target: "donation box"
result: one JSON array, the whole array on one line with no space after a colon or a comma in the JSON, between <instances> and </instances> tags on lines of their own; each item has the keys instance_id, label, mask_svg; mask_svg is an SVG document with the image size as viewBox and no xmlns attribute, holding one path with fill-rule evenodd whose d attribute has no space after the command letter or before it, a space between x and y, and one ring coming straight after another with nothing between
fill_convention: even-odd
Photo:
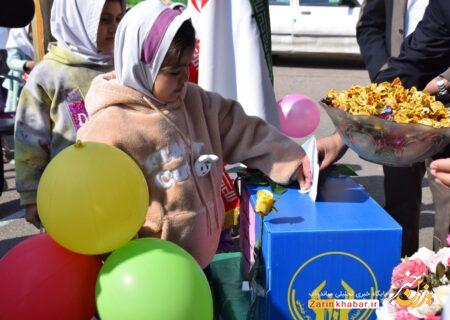
<instances>
[{"instance_id":1,"label":"donation box","mask_svg":"<svg viewBox=\"0 0 450 320\"><path fill-rule=\"evenodd\" d=\"M375 309L389 288L392 270L400 262L401 246L401 228L390 215L365 192L363 187L346 177L328 178L319 187L317 201L313 202L308 195L299 193L298 189L292 188L280 196L274 195L278 199L275 205L278 212L272 212L262 220L254 211L257 190L270 188L243 183L240 220L241 226L241 245L243 253L243 268L246 275L251 277L254 272L249 273L251 266L255 263L254 254L255 243L260 240L260 230L262 230L262 261L258 262L260 281L250 279L250 284L253 290L257 286L264 289L257 300L259 319L279 320L284 319L352 320L376 319Z\"/></svg>"}]
</instances>

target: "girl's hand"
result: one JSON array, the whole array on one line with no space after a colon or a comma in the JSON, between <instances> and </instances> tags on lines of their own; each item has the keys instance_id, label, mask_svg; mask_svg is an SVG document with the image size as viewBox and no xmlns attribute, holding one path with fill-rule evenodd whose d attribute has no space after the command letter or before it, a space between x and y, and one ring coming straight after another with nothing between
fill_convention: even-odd
<instances>
[{"instance_id":1,"label":"girl's hand","mask_svg":"<svg viewBox=\"0 0 450 320\"><path fill-rule=\"evenodd\" d=\"M432 162L431 161L430 168L431 173L435 178L436 182L447 188L450 188L450 158L446 158L444 159L439 159Z\"/></svg>"},{"instance_id":2,"label":"girl's hand","mask_svg":"<svg viewBox=\"0 0 450 320\"><path fill-rule=\"evenodd\" d=\"M38 214L37 205L35 204L31 204L33 205L27 205L25 209L26 210L26 214L25 217L26 221L32 224L38 229L40 229L42 225Z\"/></svg>"},{"instance_id":3,"label":"girl's hand","mask_svg":"<svg viewBox=\"0 0 450 320\"><path fill-rule=\"evenodd\" d=\"M30 73L33 69L35 66L35 61L31 60L29 61L27 61L24 66L24 70L26 73Z\"/></svg>"},{"instance_id":4,"label":"girl's hand","mask_svg":"<svg viewBox=\"0 0 450 320\"><path fill-rule=\"evenodd\" d=\"M310 165L310 161L306 155L302 158L301 164L297 170L297 179L301 189L303 191L307 190L311 187L312 183L312 177Z\"/></svg>"}]
</instances>

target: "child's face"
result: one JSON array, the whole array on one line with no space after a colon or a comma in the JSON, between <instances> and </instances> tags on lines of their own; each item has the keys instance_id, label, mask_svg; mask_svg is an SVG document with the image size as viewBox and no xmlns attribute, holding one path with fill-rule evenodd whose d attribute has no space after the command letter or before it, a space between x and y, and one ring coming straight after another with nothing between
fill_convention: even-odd
<instances>
[{"instance_id":1,"label":"child's face","mask_svg":"<svg viewBox=\"0 0 450 320\"><path fill-rule=\"evenodd\" d=\"M110 0L105 2L105 4L101 14L97 37L97 47L99 51L105 53L109 53L113 51L114 47L114 41L115 35L118 25L121 20L123 16L123 11L122 6L120 1L112 1Z\"/></svg>"},{"instance_id":2,"label":"child's face","mask_svg":"<svg viewBox=\"0 0 450 320\"><path fill-rule=\"evenodd\" d=\"M173 102L180 98L184 90L185 85L188 80L189 76L189 65L192 60L194 50L193 48L189 48L184 51L182 56L178 65L174 66L168 66L161 69L156 78L153 88L152 92L155 98L161 101L166 103Z\"/></svg>"}]
</instances>

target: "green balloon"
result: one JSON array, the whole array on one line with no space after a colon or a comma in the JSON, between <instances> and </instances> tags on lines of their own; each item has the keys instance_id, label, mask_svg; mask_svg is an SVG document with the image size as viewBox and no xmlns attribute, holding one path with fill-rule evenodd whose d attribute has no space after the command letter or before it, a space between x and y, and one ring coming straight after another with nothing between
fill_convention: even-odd
<instances>
[{"instance_id":1,"label":"green balloon","mask_svg":"<svg viewBox=\"0 0 450 320\"><path fill-rule=\"evenodd\" d=\"M153 238L143 238L130 242L113 252L108 258L100 271L96 286L96 301L99 314L102 320L127 319L136 320L143 319L172 320L213 320L213 308L212 295L208 282L204 273L192 256L183 249L171 242Z\"/></svg>"}]
</instances>

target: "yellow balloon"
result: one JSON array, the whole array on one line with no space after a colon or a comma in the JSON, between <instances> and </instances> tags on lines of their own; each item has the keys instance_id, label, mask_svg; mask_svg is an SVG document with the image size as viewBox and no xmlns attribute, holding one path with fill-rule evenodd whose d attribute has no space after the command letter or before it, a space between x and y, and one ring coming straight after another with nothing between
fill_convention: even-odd
<instances>
[{"instance_id":1,"label":"yellow balloon","mask_svg":"<svg viewBox=\"0 0 450 320\"><path fill-rule=\"evenodd\" d=\"M101 143L91 142L78 143L65 149L61 152L49 163L42 176L38 187L37 204L40 217L44 227L54 240L68 249L81 254L101 254L110 252L123 245L134 237L144 222L149 201L148 187L144 175L136 163L124 152L112 146Z\"/></svg>"}]
</instances>

